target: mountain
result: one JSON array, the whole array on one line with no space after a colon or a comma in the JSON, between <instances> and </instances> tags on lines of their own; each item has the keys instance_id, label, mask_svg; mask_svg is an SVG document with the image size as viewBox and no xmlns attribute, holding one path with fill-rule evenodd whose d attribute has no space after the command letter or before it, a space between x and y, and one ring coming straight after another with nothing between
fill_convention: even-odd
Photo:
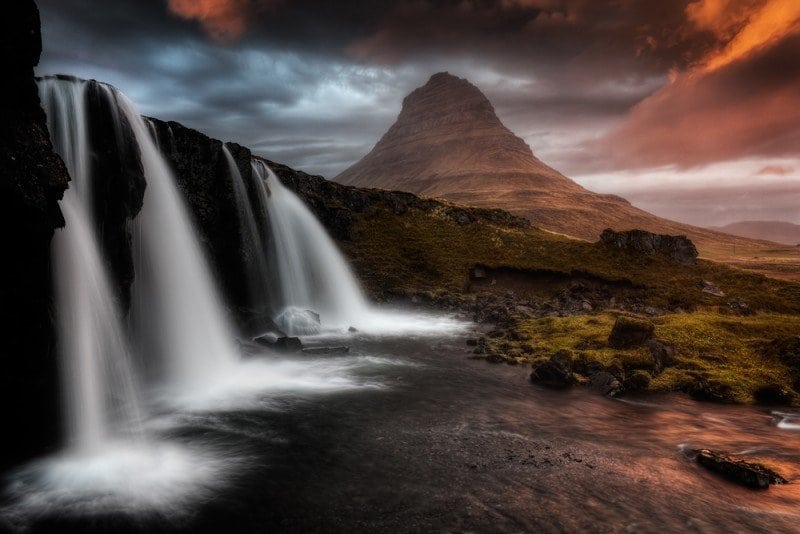
<instances>
[{"instance_id":1,"label":"mountain","mask_svg":"<svg viewBox=\"0 0 800 534\"><path fill-rule=\"evenodd\" d=\"M367 155L333 179L339 183L355 186L402 190L430 197L440 197L462 204L480 207L497 207L527 218L540 228L593 241L597 240L603 229L627 230L636 228L662 233L687 235L693 239L704 256L720 257L730 253L762 248L768 244L663 219L635 207L621 197L589 191L538 159L527 144L502 124L489 100L478 88L466 80L444 72L434 74L425 85L415 90L404 99L402 109L396 121Z\"/></svg>"},{"instance_id":2,"label":"mountain","mask_svg":"<svg viewBox=\"0 0 800 534\"><path fill-rule=\"evenodd\" d=\"M720 227L712 227L712 229L747 238L765 240L790 245L796 245L800 244L800 225L782 221L740 221Z\"/></svg>"}]
</instances>

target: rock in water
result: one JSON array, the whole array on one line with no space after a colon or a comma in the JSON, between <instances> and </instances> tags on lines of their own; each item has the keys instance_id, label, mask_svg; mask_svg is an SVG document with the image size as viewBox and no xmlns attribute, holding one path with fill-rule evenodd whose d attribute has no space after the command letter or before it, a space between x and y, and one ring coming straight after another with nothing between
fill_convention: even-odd
<instances>
[{"instance_id":1,"label":"rock in water","mask_svg":"<svg viewBox=\"0 0 800 534\"><path fill-rule=\"evenodd\" d=\"M284 336L277 339L273 345L274 348L285 352L299 352L304 349L301 340L297 337L288 336Z\"/></svg>"},{"instance_id":2,"label":"rock in water","mask_svg":"<svg viewBox=\"0 0 800 534\"><path fill-rule=\"evenodd\" d=\"M697 262L698 252L693 242L685 236L673 236L654 233L642 230L635 230L616 232L611 229L605 229L600 236L600 241L606 244L620 249L647 255L659 253L664 255L679 263L686 265L693 265Z\"/></svg>"},{"instance_id":3,"label":"rock in water","mask_svg":"<svg viewBox=\"0 0 800 534\"><path fill-rule=\"evenodd\" d=\"M565 350L560 350L553 355L548 361L542 363L535 367L530 376L531 382L536 383L555 388L564 388L569 386L573 383L572 374L572 356L570 352Z\"/></svg>"},{"instance_id":4,"label":"rock in water","mask_svg":"<svg viewBox=\"0 0 800 534\"><path fill-rule=\"evenodd\" d=\"M319 355L340 354L344 354L349 353L349 346L332 346L330 347L311 347L303 348L302 352L306 354Z\"/></svg>"},{"instance_id":5,"label":"rock in water","mask_svg":"<svg viewBox=\"0 0 800 534\"><path fill-rule=\"evenodd\" d=\"M732 481L745 486L756 489L766 489L772 484L784 484L788 481L773 470L759 463L750 462L730 456L722 452L705 449L699 449L694 451L697 455L696 459L699 464L711 471L718 473Z\"/></svg>"},{"instance_id":6,"label":"rock in water","mask_svg":"<svg viewBox=\"0 0 800 534\"><path fill-rule=\"evenodd\" d=\"M609 336L608 341L609 346L616 349L624 349L637 347L642 345L653 337L655 327L653 323L647 320L623 316L619 316L616 321Z\"/></svg>"}]
</instances>

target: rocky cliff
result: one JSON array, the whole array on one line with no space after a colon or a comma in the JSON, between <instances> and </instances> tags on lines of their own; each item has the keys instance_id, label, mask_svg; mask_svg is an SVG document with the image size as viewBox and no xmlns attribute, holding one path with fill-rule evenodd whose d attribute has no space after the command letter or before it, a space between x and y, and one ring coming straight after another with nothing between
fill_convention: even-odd
<instances>
[{"instance_id":1,"label":"rocky cliff","mask_svg":"<svg viewBox=\"0 0 800 534\"><path fill-rule=\"evenodd\" d=\"M445 72L433 75L425 85L415 90L404 99L402 109L396 121L366 156L333 179L347 185L403 190L430 197L441 197L464 205L501 208L528 219L539 228L594 241L606 227L618 230L642 229L658 233L690 236L699 246L702 252L756 245L740 238L660 218L636 208L619 196L594 193L584 188L536 158L528 145L502 124L490 102L479 89L468 81Z\"/></svg>"},{"instance_id":2,"label":"rocky cliff","mask_svg":"<svg viewBox=\"0 0 800 534\"><path fill-rule=\"evenodd\" d=\"M0 231L2 235L3 259L0 263L0 358L3 370L0 374L0 403L4 428L3 453L0 469L41 453L56 442L58 434L58 374L54 351L54 330L51 318L50 243L54 231L65 223L57 203L67 186L69 177L61 159L53 153L33 73L41 52L41 41L38 9L32 0L23 0L6 7L0 22L0 70L5 74L0 89Z\"/></svg>"}]
</instances>

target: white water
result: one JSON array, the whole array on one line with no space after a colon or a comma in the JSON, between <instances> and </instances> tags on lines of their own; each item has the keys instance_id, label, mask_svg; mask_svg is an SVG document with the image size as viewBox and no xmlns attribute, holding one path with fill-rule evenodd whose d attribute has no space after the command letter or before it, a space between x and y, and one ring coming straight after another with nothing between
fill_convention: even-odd
<instances>
[{"instance_id":1,"label":"white water","mask_svg":"<svg viewBox=\"0 0 800 534\"><path fill-rule=\"evenodd\" d=\"M116 437L142 436L139 427L141 419L128 346L119 309L95 234L92 212L92 182L87 118L85 107L86 83L44 79L39 86L55 151L62 156L72 179L60 205L66 222L65 228L56 232L53 241L53 269L59 356L65 399L65 414L67 437L70 447L82 453L95 451Z\"/></svg>"},{"instance_id":2,"label":"white water","mask_svg":"<svg viewBox=\"0 0 800 534\"><path fill-rule=\"evenodd\" d=\"M136 279L133 286L133 303L131 312L143 350L155 353L156 358L165 365L167 384L179 388L201 388L232 368L238 359L233 343L234 337L222 308L221 302L183 200L176 186L173 174L148 132L147 126L130 101L123 95L119 95L120 110L129 122L139 147L147 185L143 207L135 221L134 254L136 258Z\"/></svg>"},{"instance_id":3,"label":"white water","mask_svg":"<svg viewBox=\"0 0 800 534\"><path fill-rule=\"evenodd\" d=\"M279 285L272 293L280 301L275 318L277 324L293 335L308 335L340 333L352 326L363 334L388 335L418 335L439 334L464 328L466 324L451 317L431 314L381 310L368 303L346 260L322 225L299 197L283 185L274 173L263 161L254 158L251 163L262 212L267 214L271 231L270 252L277 270ZM321 327L316 325L308 310L318 313Z\"/></svg>"}]
</instances>

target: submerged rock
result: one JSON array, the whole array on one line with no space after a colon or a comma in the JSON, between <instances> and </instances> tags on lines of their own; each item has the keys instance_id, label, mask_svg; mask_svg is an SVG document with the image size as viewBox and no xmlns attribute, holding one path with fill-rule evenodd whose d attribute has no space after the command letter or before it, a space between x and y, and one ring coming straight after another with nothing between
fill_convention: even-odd
<instances>
[{"instance_id":1,"label":"submerged rock","mask_svg":"<svg viewBox=\"0 0 800 534\"><path fill-rule=\"evenodd\" d=\"M531 382L538 383L549 387L560 388L564 388L569 386L573 383L572 372L572 354L566 350L562 350L555 353L548 361L541 363L534 368L530 376Z\"/></svg>"},{"instance_id":2,"label":"submerged rock","mask_svg":"<svg viewBox=\"0 0 800 534\"><path fill-rule=\"evenodd\" d=\"M744 486L756 489L766 489L772 484L784 484L788 481L773 470L759 463L747 461L730 456L722 452L705 449L699 449L694 451L697 455L696 459L699 464L711 471L718 473L732 481Z\"/></svg>"},{"instance_id":3,"label":"submerged rock","mask_svg":"<svg viewBox=\"0 0 800 534\"><path fill-rule=\"evenodd\" d=\"M616 349L624 349L637 347L642 345L653 337L655 327L653 323L647 320L623 316L619 316L616 321L609 336L608 341L609 346Z\"/></svg>"}]
</instances>

